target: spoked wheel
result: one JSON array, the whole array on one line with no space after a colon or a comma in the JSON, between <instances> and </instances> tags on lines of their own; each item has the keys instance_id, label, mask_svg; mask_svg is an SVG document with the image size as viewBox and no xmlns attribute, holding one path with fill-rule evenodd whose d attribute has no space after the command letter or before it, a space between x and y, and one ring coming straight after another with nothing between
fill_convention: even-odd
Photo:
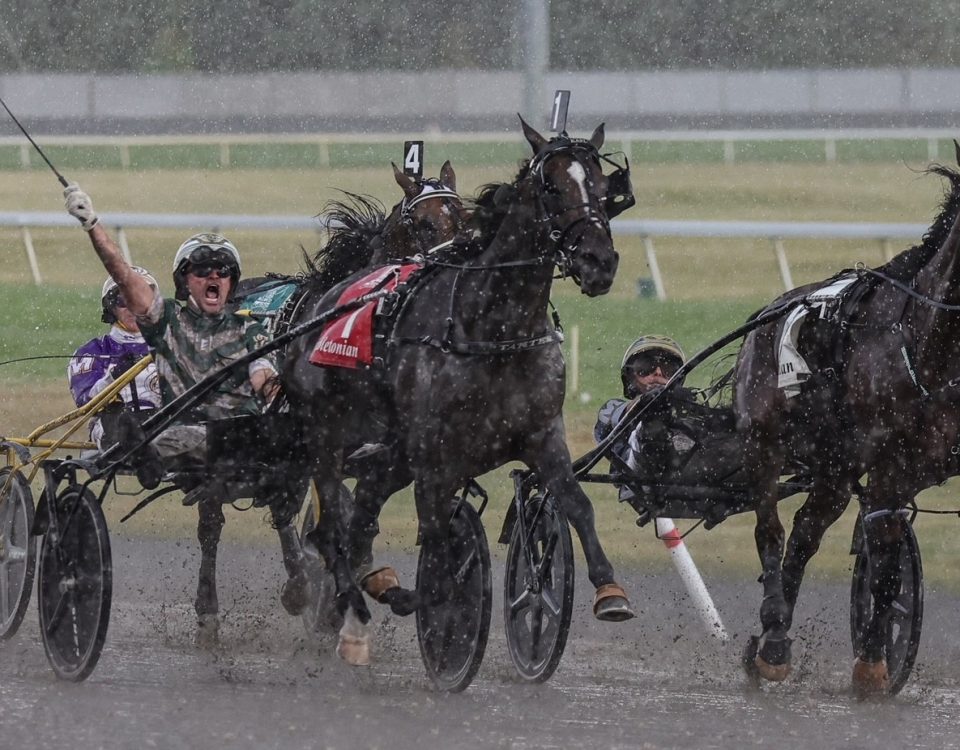
<instances>
[{"instance_id":1,"label":"spoked wheel","mask_svg":"<svg viewBox=\"0 0 960 750\"><path fill-rule=\"evenodd\" d=\"M51 510L50 526L43 540L40 557L38 592L38 601L41 635L48 660L57 676L65 680L80 681L86 678L96 666L104 644L109 620L112 592L112 564L107 526L101 509L93 493L76 485L68 485L57 498L56 508Z\"/></svg>"},{"instance_id":2,"label":"spoked wheel","mask_svg":"<svg viewBox=\"0 0 960 750\"><path fill-rule=\"evenodd\" d=\"M302 523L300 537L308 583L306 606L301 616L307 636L321 638L338 632L343 623L343 617L335 609L336 584L332 575L327 570L325 563L316 546L308 538L308 534L316 527L316 510L312 495L307 496L307 506ZM348 507L347 503L352 503L352 497L347 487L341 487L341 501Z\"/></svg>"},{"instance_id":3,"label":"spoked wheel","mask_svg":"<svg viewBox=\"0 0 960 750\"><path fill-rule=\"evenodd\" d=\"M923 573L918 543L911 524L904 521L904 532L900 549L901 589L891 607L886 636L886 655L890 694L898 694L909 677L915 662L920 642L923 612ZM873 610L873 598L869 588L870 564L863 536L855 561L851 590L851 637L855 654L859 654L864 631Z\"/></svg>"},{"instance_id":4,"label":"spoked wheel","mask_svg":"<svg viewBox=\"0 0 960 750\"><path fill-rule=\"evenodd\" d=\"M36 538L31 535L35 507L29 484L21 473L10 468L0 469L0 640L9 639L16 634L29 605L36 564Z\"/></svg>"},{"instance_id":5,"label":"spoked wheel","mask_svg":"<svg viewBox=\"0 0 960 750\"><path fill-rule=\"evenodd\" d=\"M536 493L525 504L523 524L518 518L511 533L505 569L504 617L509 654L521 677L529 682L544 682L554 673L563 654L571 622L574 591L574 561L570 531L565 515L551 496Z\"/></svg>"},{"instance_id":6,"label":"spoked wheel","mask_svg":"<svg viewBox=\"0 0 960 750\"><path fill-rule=\"evenodd\" d=\"M438 689L451 692L460 692L469 685L481 665L487 642L492 608L491 564L486 536L479 514L469 503L463 502L451 519L449 553L455 581L452 599L436 605L422 605L416 612L417 635L422 658L429 676ZM425 578L433 574L426 570L425 556L421 548L416 579L417 591L425 591Z\"/></svg>"}]
</instances>

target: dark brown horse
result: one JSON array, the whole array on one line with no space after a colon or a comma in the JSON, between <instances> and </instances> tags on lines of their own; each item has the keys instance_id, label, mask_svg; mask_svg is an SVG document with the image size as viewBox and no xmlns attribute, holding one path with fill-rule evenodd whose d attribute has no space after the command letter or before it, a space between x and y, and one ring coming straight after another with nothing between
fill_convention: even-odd
<instances>
[{"instance_id":1,"label":"dark brown horse","mask_svg":"<svg viewBox=\"0 0 960 750\"><path fill-rule=\"evenodd\" d=\"M783 319L751 332L743 345L735 374L735 408L746 445L746 464L757 499L756 543L762 566L763 601L760 610L762 636L752 641L744 664L749 672L768 680L783 680L790 671L790 626L805 566L816 552L826 529L840 517L855 490L860 496L862 522L870 563L873 608L853 670L853 684L858 693L884 692L888 685L885 648L890 606L901 589L900 547L905 521L902 511L918 492L958 472L956 455L960 425L958 378L960 370L960 172L939 165L930 169L950 183L940 214L920 244L877 271L860 270L861 284L870 285L843 327L812 314L802 327L797 348L813 372L798 396L788 399L778 385L777 350ZM776 485L786 466L804 466L814 489L795 516L792 533L784 548L784 530L778 517ZM823 283L795 290L774 304L801 300ZM866 473L865 489L857 484Z\"/></svg>"},{"instance_id":2,"label":"dark brown horse","mask_svg":"<svg viewBox=\"0 0 960 750\"><path fill-rule=\"evenodd\" d=\"M374 199L349 194L347 202L331 202L324 211L331 226L331 237L319 267L308 261L312 276L331 286L346 274L369 266L377 255L387 258L424 253L452 237L465 221L466 215L456 189L456 175L448 160L441 169L440 179L408 177L394 167L395 179L405 196L387 215ZM280 540L284 567L288 576L281 593L281 603L290 614L300 614L306 603L308 580L298 533L294 522L308 483L305 477L258 500L270 506L272 521ZM225 520L219 494L198 501L198 537L202 551L195 608L198 618L198 643L212 645L218 641L219 609L216 580L216 560L218 546ZM239 296L254 290L263 279L245 281ZM285 329L286 321L281 321L278 333Z\"/></svg>"},{"instance_id":3,"label":"dark brown horse","mask_svg":"<svg viewBox=\"0 0 960 750\"><path fill-rule=\"evenodd\" d=\"M524 133L534 153L513 183L487 187L479 199L476 212L462 235L450 248L425 258L416 293L406 298L390 332L384 368L365 371L313 367L307 360L319 334L297 341L284 358L281 375L292 410L309 424L320 495L335 498L341 480L344 448L367 429L371 415L388 415L390 431L399 436L402 462L415 481L415 495L424 556L432 573L421 591L402 591L403 600L395 599L398 611L411 612L424 602L437 603L449 598L453 582L447 556L450 498L472 478L517 459L538 473L551 493L560 498L585 550L590 579L598 589L596 614L603 619L623 619L633 615L596 534L592 507L572 475L561 412L565 389L565 369L558 338L550 326L549 297L555 267L576 280L584 293L593 296L608 292L619 261L611 239L606 200L608 189L598 150L604 139L601 125L587 141L560 136L549 141L524 123ZM340 609L364 624L371 617L355 578L353 549L360 541L347 535L339 508L325 509L313 537L336 581ZM345 284L319 297L304 317L312 317L333 307Z\"/></svg>"}]
</instances>

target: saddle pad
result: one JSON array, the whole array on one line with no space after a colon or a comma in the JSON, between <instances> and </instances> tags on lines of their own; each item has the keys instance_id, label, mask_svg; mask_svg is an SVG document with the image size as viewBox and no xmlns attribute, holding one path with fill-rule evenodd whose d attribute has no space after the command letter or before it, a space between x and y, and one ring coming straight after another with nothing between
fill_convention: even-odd
<instances>
[{"instance_id":1,"label":"saddle pad","mask_svg":"<svg viewBox=\"0 0 960 750\"><path fill-rule=\"evenodd\" d=\"M374 318L380 300L375 300L332 321L323 330L309 358L310 363L320 366L329 366L356 369L373 364L373 350ZM417 264L385 266L353 283L339 297L336 305L342 305L377 290L393 290L421 266Z\"/></svg>"},{"instance_id":2,"label":"saddle pad","mask_svg":"<svg viewBox=\"0 0 960 750\"><path fill-rule=\"evenodd\" d=\"M828 308L842 297L849 287L857 280L858 276L850 275L839 279L805 296L808 304L800 304L788 315L781 331L778 349L778 387L783 389L786 399L799 395L802 383L810 377L811 370L797 348L798 340L802 324L811 310L819 306L819 318L826 317Z\"/></svg>"},{"instance_id":3,"label":"saddle pad","mask_svg":"<svg viewBox=\"0 0 960 750\"><path fill-rule=\"evenodd\" d=\"M245 296L239 303L238 312L256 315L268 315L277 313L297 289L297 284L293 283L278 284L268 285L255 289Z\"/></svg>"}]
</instances>

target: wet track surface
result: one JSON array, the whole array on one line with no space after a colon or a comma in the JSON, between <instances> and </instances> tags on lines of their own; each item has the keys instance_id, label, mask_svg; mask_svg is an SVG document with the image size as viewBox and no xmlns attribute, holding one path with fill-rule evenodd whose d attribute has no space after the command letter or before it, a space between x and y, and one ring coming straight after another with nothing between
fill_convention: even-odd
<instances>
[{"instance_id":1,"label":"wet track surface","mask_svg":"<svg viewBox=\"0 0 960 750\"><path fill-rule=\"evenodd\" d=\"M244 549L225 543L220 553L221 649L213 654L194 648L192 602L198 559L195 541L126 540L114 535L114 612L104 653L94 674L81 684L60 683L46 665L33 606L17 637L0 645L0 747L157 748L385 748L750 747L960 747L960 599L928 589L923 640L915 673L898 698L858 703L849 692L848 587L814 583L804 591L795 624L794 673L785 684L750 689L737 664L745 636L753 629L760 593L755 582L732 583L704 575L733 640L722 647L707 637L670 571L654 575L628 572L623 578L638 610L638 619L620 625L598 623L589 615L590 590L581 567L570 641L558 672L544 685L518 684L504 644L499 577L494 578L494 617L485 661L473 685L462 695L446 695L433 691L420 662L413 621L375 612L376 651L372 668L350 668L333 656L333 643L308 642L298 618L287 617L278 606L281 564L274 549ZM393 559L404 581L413 581L413 559Z\"/></svg>"}]
</instances>

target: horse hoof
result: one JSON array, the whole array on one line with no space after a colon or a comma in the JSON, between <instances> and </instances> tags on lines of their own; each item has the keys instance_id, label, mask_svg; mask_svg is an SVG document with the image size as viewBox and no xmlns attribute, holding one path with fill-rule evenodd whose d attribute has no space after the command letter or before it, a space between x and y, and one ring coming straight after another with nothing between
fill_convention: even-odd
<instances>
[{"instance_id":1,"label":"horse hoof","mask_svg":"<svg viewBox=\"0 0 960 750\"><path fill-rule=\"evenodd\" d=\"M594 616L600 621L611 622L622 622L634 618L635 614L630 605L624 590L617 583L608 583L597 588L593 605Z\"/></svg>"},{"instance_id":2,"label":"horse hoof","mask_svg":"<svg viewBox=\"0 0 960 750\"><path fill-rule=\"evenodd\" d=\"M392 590L400 587L399 577L393 568L389 566L385 566L370 571L360 579L359 584L362 589L378 603L385 603L386 599L386 594Z\"/></svg>"},{"instance_id":3,"label":"horse hoof","mask_svg":"<svg viewBox=\"0 0 960 750\"><path fill-rule=\"evenodd\" d=\"M782 682L788 677L791 671L791 649L792 639L784 638L774 640L761 637L758 641L759 648L754 659L754 665L758 676L769 682Z\"/></svg>"},{"instance_id":4,"label":"horse hoof","mask_svg":"<svg viewBox=\"0 0 960 750\"><path fill-rule=\"evenodd\" d=\"M789 663L776 665L767 663L761 656L757 655L754 661L758 676L770 682L782 682L788 677L791 671L791 666Z\"/></svg>"},{"instance_id":5,"label":"horse hoof","mask_svg":"<svg viewBox=\"0 0 960 750\"><path fill-rule=\"evenodd\" d=\"M281 603L287 613L294 616L299 615L303 612L307 604L307 591L308 581L305 573L300 570L295 576L288 579L282 586L280 597Z\"/></svg>"},{"instance_id":6,"label":"horse hoof","mask_svg":"<svg viewBox=\"0 0 960 750\"><path fill-rule=\"evenodd\" d=\"M200 649L211 650L219 647L219 620L217 615L213 614L199 615L195 639L195 643Z\"/></svg>"},{"instance_id":7,"label":"horse hoof","mask_svg":"<svg viewBox=\"0 0 960 750\"><path fill-rule=\"evenodd\" d=\"M886 661L882 660L874 663L857 658L854 664L852 679L853 689L859 699L886 693L889 691L889 678Z\"/></svg>"},{"instance_id":8,"label":"horse hoof","mask_svg":"<svg viewBox=\"0 0 960 750\"><path fill-rule=\"evenodd\" d=\"M344 661L353 666L368 666L370 662L369 639L369 635L358 636L343 634L341 632L336 650L337 655Z\"/></svg>"}]
</instances>

